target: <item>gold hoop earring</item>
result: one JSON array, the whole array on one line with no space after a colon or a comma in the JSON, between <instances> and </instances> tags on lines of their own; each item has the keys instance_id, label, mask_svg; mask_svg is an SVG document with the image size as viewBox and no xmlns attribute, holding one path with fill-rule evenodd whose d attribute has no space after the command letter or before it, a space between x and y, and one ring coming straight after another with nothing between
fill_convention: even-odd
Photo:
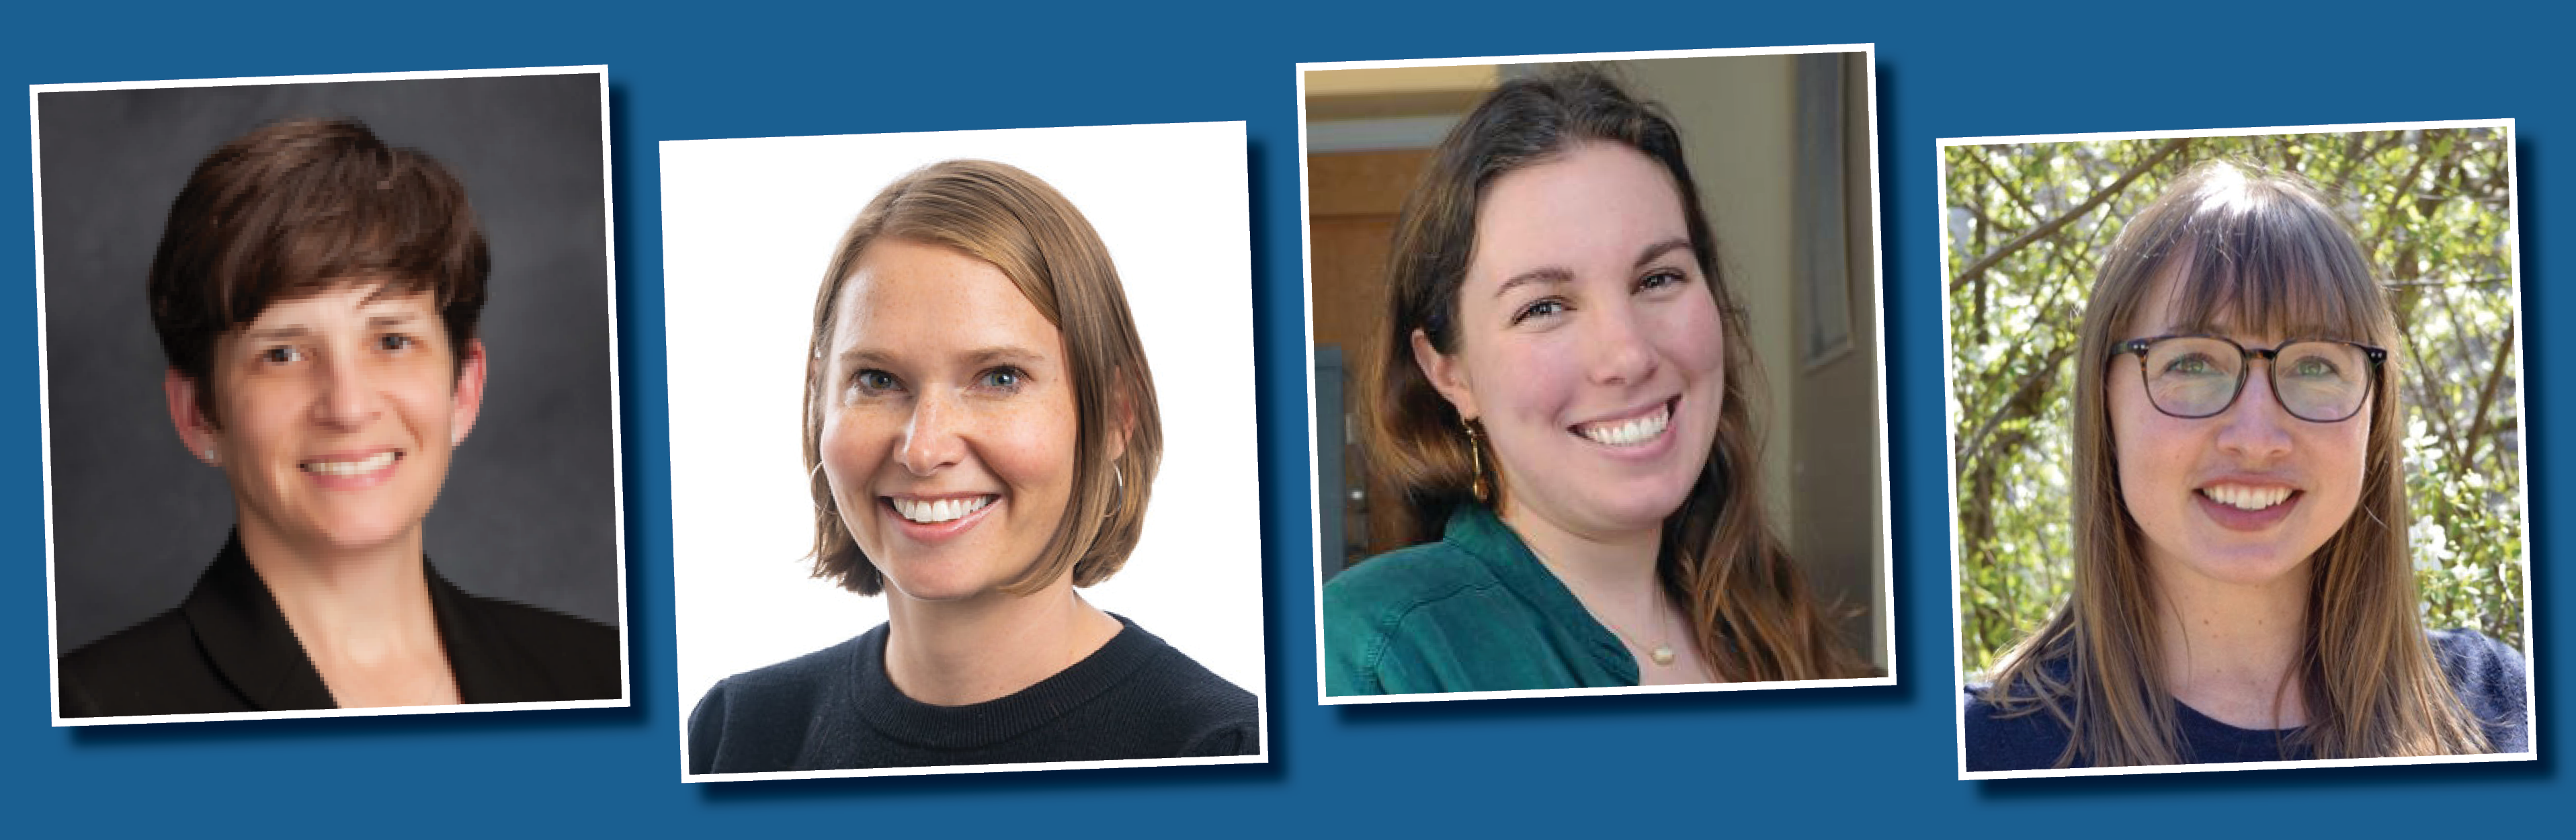
<instances>
[{"instance_id":1,"label":"gold hoop earring","mask_svg":"<svg viewBox=\"0 0 2576 840\"><path fill-rule=\"evenodd\" d=\"M833 502L831 493L825 492L825 501L819 501L815 503L818 515L833 515L836 506ZM818 460L808 474L809 485L825 465Z\"/></svg>"},{"instance_id":2,"label":"gold hoop earring","mask_svg":"<svg viewBox=\"0 0 2576 840\"><path fill-rule=\"evenodd\" d=\"M1479 425L1474 418L1467 418L1461 421L1468 439L1471 456L1472 471L1471 492L1476 501L1481 504L1490 503L1491 489L1481 458L1484 436Z\"/></svg>"}]
</instances>

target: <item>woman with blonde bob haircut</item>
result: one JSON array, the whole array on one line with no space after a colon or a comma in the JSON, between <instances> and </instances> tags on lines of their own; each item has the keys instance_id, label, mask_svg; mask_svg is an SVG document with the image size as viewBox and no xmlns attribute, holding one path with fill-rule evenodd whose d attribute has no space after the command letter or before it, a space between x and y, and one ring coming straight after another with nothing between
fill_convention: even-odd
<instances>
[{"instance_id":1,"label":"woman with blonde bob haircut","mask_svg":"<svg viewBox=\"0 0 2576 840\"><path fill-rule=\"evenodd\" d=\"M1361 393L1382 548L1399 548L1339 574L1323 591L1327 694L1362 695L1816 679L1866 675L1819 612L1765 514L1759 477L1758 364L1737 337L1748 334L1671 120L1599 69L1583 66L1504 83L1447 135L1401 212L1389 269L1389 308Z\"/></svg>"},{"instance_id":2,"label":"woman with blonde bob haircut","mask_svg":"<svg viewBox=\"0 0 2576 840\"><path fill-rule=\"evenodd\" d=\"M815 509L814 574L864 595L885 595L890 621L846 643L719 682L692 713L690 765L697 774L1254 754L1259 749L1254 698L1129 621L1094 608L1073 592L1116 574L1138 542L1163 444L1153 380L1115 268L1097 233L1065 197L1029 173L996 162L961 160L927 166L887 186L845 231L816 295L803 401L803 451Z\"/></svg>"},{"instance_id":3,"label":"woman with blonde bob haircut","mask_svg":"<svg viewBox=\"0 0 2576 840\"><path fill-rule=\"evenodd\" d=\"M2042 628L2003 656L1991 684L1970 687L1962 701L1969 771L2448 755L2526 750L2524 668L2518 652L2474 632L2423 630L2407 543L2397 362L2397 326L2384 292L2348 225L2304 181L2213 161L2188 171L2121 231L2104 260L2081 328L2074 401L2074 564L2070 597Z\"/></svg>"}]
</instances>

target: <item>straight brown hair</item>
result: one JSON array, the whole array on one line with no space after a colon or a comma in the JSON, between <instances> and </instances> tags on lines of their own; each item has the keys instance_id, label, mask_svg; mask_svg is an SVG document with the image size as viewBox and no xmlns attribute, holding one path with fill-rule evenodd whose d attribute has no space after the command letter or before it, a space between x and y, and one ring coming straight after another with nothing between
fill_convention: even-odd
<instances>
[{"instance_id":1,"label":"straight brown hair","mask_svg":"<svg viewBox=\"0 0 2576 840\"><path fill-rule=\"evenodd\" d=\"M2295 177L2212 160L2185 173L2120 232L2103 262L2080 332L2073 426L2074 565L2069 598L2040 629L2001 657L1987 698L2007 716L2048 713L2074 733L2056 766L2166 765L2190 761L2179 739L2175 703L2159 666L2158 597L2141 547L2142 533L2122 498L2108 405L2111 354L2147 298L2169 279L2176 328L2195 332L2221 325L2291 337L2334 337L2388 347L2398 342L2392 309L2352 231L2315 190ZM2447 755L2493 751L2467 709L2451 691L2420 624L2407 538L2397 357L2380 368L2368 421L2363 487L2353 515L2315 554L2302 652L2294 679L2311 721L2288 738L2320 759Z\"/></svg>"},{"instance_id":2,"label":"straight brown hair","mask_svg":"<svg viewBox=\"0 0 2576 840\"><path fill-rule=\"evenodd\" d=\"M173 203L148 277L147 296L168 366L195 382L201 410L217 421L210 367L219 337L256 319L274 301L354 283L382 282L378 295L431 294L461 370L467 344L475 337L490 267L489 252L460 181L429 155L414 149L390 147L355 120L295 119L271 124L224 144L200 163Z\"/></svg>"},{"instance_id":3,"label":"straight brown hair","mask_svg":"<svg viewBox=\"0 0 2576 840\"><path fill-rule=\"evenodd\" d=\"M814 506L813 574L868 596L884 591L885 578L858 546L841 517L827 476L819 470L829 351L841 291L870 243L886 238L950 248L996 266L1061 334L1078 416L1074 491L1054 534L1027 571L1001 588L1016 595L1035 592L1070 570L1075 587L1105 581L1123 565L1139 539L1163 445L1154 382L1109 249L1079 210L1049 184L1018 168L990 161L954 160L928 166L900 178L878 194L846 230L832 256L815 300L803 405L803 456ZM1122 454L1105 458L1110 435L1122 422L1128 427Z\"/></svg>"},{"instance_id":4,"label":"straight brown hair","mask_svg":"<svg viewBox=\"0 0 2576 840\"><path fill-rule=\"evenodd\" d=\"M1574 65L1502 84L1445 137L1401 211L1391 251L1387 316L1364 363L1361 409L1378 504L1372 505L1372 533L1379 551L1436 540L1452 510L1474 503L1477 458L1456 409L1438 394L1413 357L1410 337L1420 329L1440 353L1455 353L1457 299L1476 240L1476 211L1488 185L1501 175L1554 160L1582 142L1611 142L1634 148L1659 164L1674 181L1692 248L1728 335L1748 335L1745 313L1734 299L1674 125L1658 106L1636 99L1602 67ZM1715 446L1684 504L1665 520L1657 565L1660 582L1684 609L1709 671L1730 682L1856 677L1869 673L1825 620L1765 513L1760 477L1759 365L1747 348L1735 343L1725 353L1725 381ZM1495 487L1496 504L1509 487Z\"/></svg>"}]
</instances>

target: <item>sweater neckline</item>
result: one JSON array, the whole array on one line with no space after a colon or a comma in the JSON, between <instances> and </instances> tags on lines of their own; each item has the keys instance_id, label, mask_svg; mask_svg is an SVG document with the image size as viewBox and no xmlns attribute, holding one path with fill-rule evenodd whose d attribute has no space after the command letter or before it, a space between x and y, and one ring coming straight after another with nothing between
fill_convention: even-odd
<instances>
[{"instance_id":1,"label":"sweater neckline","mask_svg":"<svg viewBox=\"0 0 2576 840\"><path fill-rule=\"evenodd\" d=\"M887 738L918 747L946 750L973 750L996 745L1040 729L1128 680L1130 676L1168 649L1168 645L1123 616L1111 613L1123 627L1102 647L1071 666L1021 691L989 701L961 706L942 706L921 702L903 694L886 673L884 654L891 626L883 623L862 637L851 662L851 679L857 687L857 712L869 726Z\"/></svg>"}]
</instances>

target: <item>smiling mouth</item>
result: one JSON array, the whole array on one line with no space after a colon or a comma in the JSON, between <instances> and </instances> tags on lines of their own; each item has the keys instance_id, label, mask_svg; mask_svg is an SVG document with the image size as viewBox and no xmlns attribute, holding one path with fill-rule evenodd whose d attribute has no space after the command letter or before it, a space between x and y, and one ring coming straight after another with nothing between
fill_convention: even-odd
<instances>
[{"instance_id":1,"label":"smiling mouth","mask_svg":"<svg viewBox=\"0 0 2576 840\"><path fill-rule=\"evenodd\" d=\"M2252 511L2266 510L2285 502L2298 491L2285 487L2258 487L2230 484L2221 484L2203 488L2195 492L2216 503L2241 510Z\"/></svg>"},{"instance_id":2,"label":"smiling mouth","mask_svg":"<svg viewBox=\"0 0 2576 840\"><path fill-rule=\"evenodd\" d=\"M341 461L308 461L300 463L299 467L306 473L336 477L348 477L364 475L387 468L402 457L402 453L395 451L385 451L362 459Z\"/></svg>"},{"instance_id":3,"label":"smiling mouth","mask_svg":"<svg viewBox=\"0 0 2576 840\"><path fill-rule=\"evenodd\" d=\"M1661 436L1668 430L1674 406L1672 400L1667 400L1649 414L1625 419L1582 424L1571 427L1575 433L1595 443L1613 447L1630 447L1648 444Z\"/></svg>"},{"instance_id":4,"label":"smiling mouth","mask_svg":"<svg viewBox=\"0 0 2576 840\"><path fill-rule=\"evenodd\" d=\"M952 521L979 511L997 500L998 496L985 495L972 497L927 500L886 497L890 504L902 519L921 524L934 524Z\"/></svg>"}]
</instances>

